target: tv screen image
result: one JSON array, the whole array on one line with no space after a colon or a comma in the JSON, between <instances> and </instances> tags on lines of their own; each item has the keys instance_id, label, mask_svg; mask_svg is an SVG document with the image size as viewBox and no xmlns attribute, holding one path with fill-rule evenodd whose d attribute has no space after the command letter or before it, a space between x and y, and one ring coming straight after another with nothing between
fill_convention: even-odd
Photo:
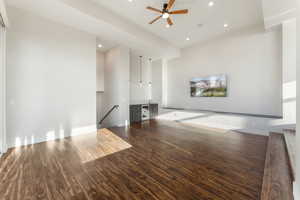
<instances>
[{"instance_id":1,"label":"tv screen image","mask_svg":"<svg viewBox=\"0 0 300 200\"><path fill-rule=\"evenodd\" d=\"M200 78L194 78L190 81L191 93L191 97L227 97L227 80L226 75L222 74L223 75L217 75Z\"/></svg>"}]
</instances>

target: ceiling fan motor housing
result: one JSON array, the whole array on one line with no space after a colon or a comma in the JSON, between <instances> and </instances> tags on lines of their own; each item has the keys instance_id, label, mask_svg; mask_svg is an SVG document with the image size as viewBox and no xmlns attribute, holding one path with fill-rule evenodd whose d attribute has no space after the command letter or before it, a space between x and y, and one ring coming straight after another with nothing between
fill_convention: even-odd
<instances>
[{"instance_id":1,"label":"ceiling fan motor housing","mask_svg":"<svg viewBox=\"0 0 300 200\"><path fill-rule=\"evenodd\" d=\"M167 8L168 6L168 4L166 3L164 4L163 5L163 12L168 12Z\"/></svg>"}]
</instances>

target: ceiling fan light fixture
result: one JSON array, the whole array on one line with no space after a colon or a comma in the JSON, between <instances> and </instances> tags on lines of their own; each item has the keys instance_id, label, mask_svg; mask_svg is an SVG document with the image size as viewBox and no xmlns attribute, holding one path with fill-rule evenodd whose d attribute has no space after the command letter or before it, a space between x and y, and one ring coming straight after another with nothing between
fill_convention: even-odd
<instances>
[{"instance_id":1,"label":"ceiling fan light fixture","mask_svg":"<svg viewBox=\"0 0 300 200\"><path fill-rule=\"evenodd\" d=\"M167 19L170 15L170 14L166 12L164 13L163 14L162 18Z\"/></svg>"}]
</instances>

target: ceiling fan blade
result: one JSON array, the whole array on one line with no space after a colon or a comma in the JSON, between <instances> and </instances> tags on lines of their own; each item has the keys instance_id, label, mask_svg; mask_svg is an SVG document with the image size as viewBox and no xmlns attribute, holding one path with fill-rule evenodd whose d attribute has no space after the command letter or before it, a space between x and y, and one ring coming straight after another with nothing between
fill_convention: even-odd
<instances>
[{"instance_id":1,"label":"ceiling fan blade","mask_svg":"<svg viewBox=\"0 0 300 200\"><path fill-rule=\"evenodd\" d=\"M166 19L168 20L167 21L170 26L174 25L173 24L173 23L170 17Z\"/></svg>"},{"instance_id":2,"label":"ceiling fan blade","mask_svg":"<svg viewBox=\"0 0 300 200\"><path fill-rule=\"evenodd\" d=\"M169 0L167 8L167 10L171 9L173 5L175 2L175 0Z\"/></svg>"},{"instance_id":3,"label":"ceiling fan blade","mask_svg":"<svg viewBox=\"0 0 300 200\"><path fill-rule=\"evenodd\" d=\"M183 9L185 10L175 10L170 12L170 14L187 14L188 13L188 9Z\"/></svg>"},{"instance_id":4,"label":"ceiling fan blade","mask_svg":"<svg viewBox=\"0 0 300 200\"><path fill-rule=\"evenodd\" d=\"M161 15L159 16L150 22L148 23L151 24L152 24L158 20L163 16Z\"/></svg>"},{"instance_id":5,"label":"ceiling fan blade","mask_svg":"<svg viewBox=\"0 0 300 200\"><path fill-rule=\"evenodd\" d=\"M156 12L163 13L161 10L160 10L149 6L145 8Z\"/></svg>"}]
</instances>

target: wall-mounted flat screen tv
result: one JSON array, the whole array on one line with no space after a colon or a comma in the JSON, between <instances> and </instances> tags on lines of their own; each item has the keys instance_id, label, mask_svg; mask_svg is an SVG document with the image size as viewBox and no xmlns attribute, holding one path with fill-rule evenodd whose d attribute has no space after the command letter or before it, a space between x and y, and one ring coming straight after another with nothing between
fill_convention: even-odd
<instances>
[{"instance_id":1,"label":"wall-mounted flat screen tv","mask_svg":"<svg viewBox=\"0 0 300 200\"><path fill-rule=\"evenodd\" d=\"M217 75L199 78L195 78L190 81L191 93L191 97L227 97L227 79L225 74L220 74L222 75Z\"/></svg>"}]
</instances>

